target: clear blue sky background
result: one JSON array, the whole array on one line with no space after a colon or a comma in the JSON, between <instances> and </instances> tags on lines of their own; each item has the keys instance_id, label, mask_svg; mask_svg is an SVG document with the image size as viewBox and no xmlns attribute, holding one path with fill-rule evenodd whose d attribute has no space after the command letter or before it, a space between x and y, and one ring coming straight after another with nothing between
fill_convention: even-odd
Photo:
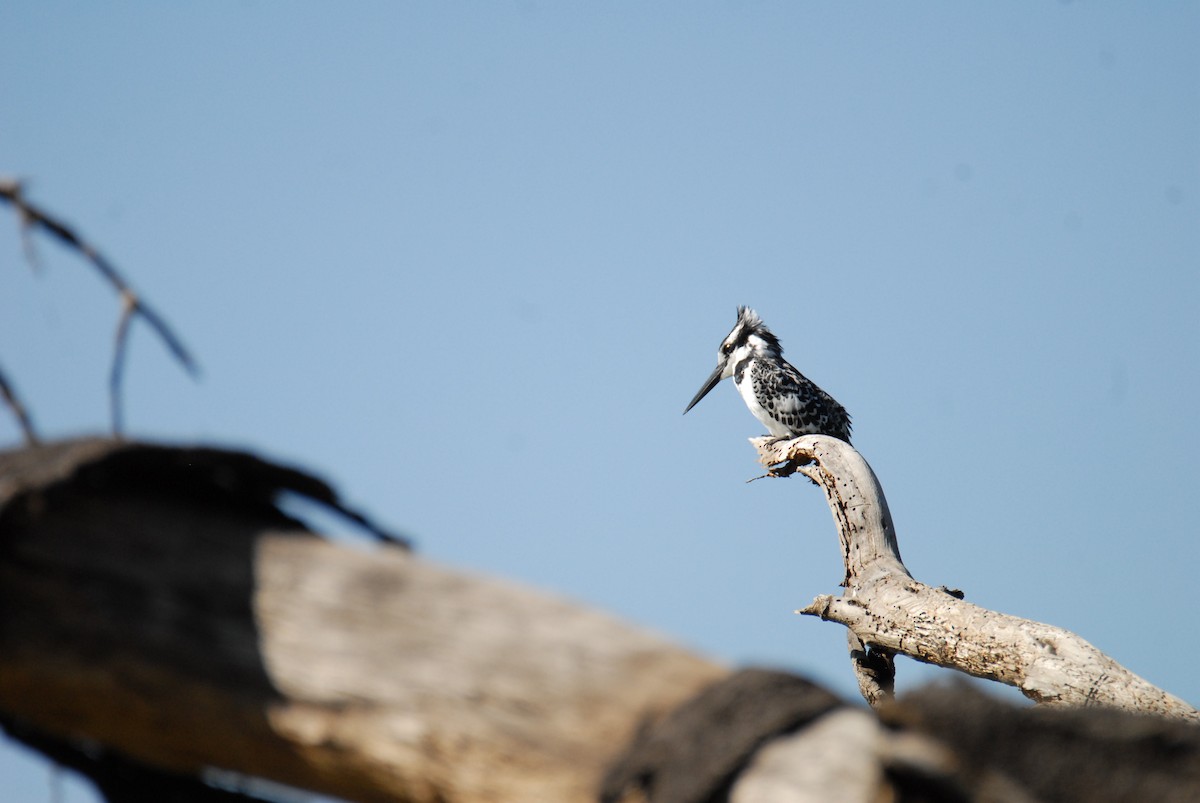
<instances>
[{"instance_id":1,"label":"clear blue sky background","mask_svg":"<svg viewBox=\"0 0 1200 803\"><path fill-rule=\"evenodd\" d=\"M1195 596L1197 479L1200 474L1200 6L1194 3L833 4L829 3L206 3L202 4L9 2L0 7L0 171L29 178L32 198L79 225L175 325L204 365L201 383L188 381L144 328L136 329L127 380L127 420L138 437L241 446L315 470L438 561L523 581L603 608L732 662L790 666L855 697L841 628L791 614L843 576L835 534L821 494L804 480L744 482L759 471L746 438L762 432L727 382L686 417L679 414L710 370L739 303L757 307L797 365L855 415L857 445L883 480L908 566L923 581L962 588L973 603L1070 628L1159 686L1200 704ZM41 275L29 271L8 214L0 224L0 359L50 437L101 431L115 298L79 260L43 241ZM0 761L6 800L48 800L48 769L3 746ZM943 674L902 662L901 690ZM66 783L66 803L93 800L82 784ZM16 428L0 419L0 441L15 443Z\"/></svg>"}]
</instances>

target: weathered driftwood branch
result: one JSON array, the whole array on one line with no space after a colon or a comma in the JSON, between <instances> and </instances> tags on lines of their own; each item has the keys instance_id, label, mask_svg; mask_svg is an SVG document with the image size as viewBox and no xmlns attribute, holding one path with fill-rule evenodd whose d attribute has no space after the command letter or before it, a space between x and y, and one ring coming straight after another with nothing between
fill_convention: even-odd
<instances>
[{"instance_id":1,"label":"weathered driftwood branch","mask_svg":"<svg viewBox=\"0 0 1200 803\"><path fill-rule=\"evenodd\" d=\"M910 656L915 659L1017 687L1030 699L1046 704L1110 706L1140 712L1200 721L1200 712L1182 700L1163 691L1123 667L1078 636L1063 629L978 607L943 589L933 588L913 579L901 561L894 528L881 487L866 461L848 443L822 435L783 441L770 438L752 438L762 462L777 477L799 471L822 487L837 525L845 560L845 593L841 596L821 595L799 612L846 625L854 638L874 649ZM864 689L865 697L875 703L879 693Z\"/></svg>"},{"instance_id":2,"label":"weathered driftwood branch","mask_svg":"<svg viewBox=\"0 0 1200 803\"><path fill-rule=\"evenodd\" d=\"M273 505L276 494L297 492L333 506L337 497L316 478L244 454L213 449L176 449L102 440L83 440L0 453L0 720L115 754L148 767L194 776L213 767L358 801L592 801L605 768L645 716L668 710L729 670L657 636L593 610L508 583L438 567L392 545L357 548L320 539Z\"/></svg>"}]
</instances>

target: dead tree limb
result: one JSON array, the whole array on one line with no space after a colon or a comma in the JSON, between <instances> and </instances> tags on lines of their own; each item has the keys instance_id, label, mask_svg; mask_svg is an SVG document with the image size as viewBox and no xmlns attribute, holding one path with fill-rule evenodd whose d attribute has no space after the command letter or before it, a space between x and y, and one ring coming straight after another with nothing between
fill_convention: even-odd
<instances>
[{"instance_id":1,"label":"dead tree limb","mask_svg":"<svg viewBox=\"0 0 1200 803\"><path fill-rule=\"evenodd\" d=\"M114 336L114 349L109 381L110 411L113 434L118 435L122 432L122 418L120 406L123 366L127 350L129 326L133 318L142 318L163 342L171 355L189 375L195 378L199 372L198 365L177 334L156 311L140 298L113 264L72 228L26 198L23 184L16 179L0 178L0 199L13 207L18 215L26 257L33 266L38 264L31 233L38 231L44 232L83 257L118 294L122 306ZM21 418L22 410L9 402L9 406L18 417L28 441L30 431Z\"/></svg>"},{"instance_id":2,"label":"dead tree limb","mask_svg":"<svg viewBox=\"0 0 1200 803\"><path fill-rule=\"evenodd\" d=\"M311 476L226 450L169 448L106 440L81 440L0 453L0 716L44 734L102 748L150 768L192 776L213 767L356 801L582 803L593 799L605 768L646 715L661 714L729 670L609 615L509 583L439 567L392 546L357 547L323 540L273 504L280 492L301 493L327 504L337 502L328 487Z\"/></svg>"},{"instance_id":3,"label":"dead tree limb","mask_svg":"<svg viewBox=\"0 0 1200 803\"><path fill-rule=\"evenodd\" d=\"M846 625L854 639L873 650L906 655L914 659L1014 686L1035 702L1073 706L1100 705L1200 722L1200 713L1184 701L1161 690L1115 662L1080 637L1060 628L984 609L945 591L914 580L902 563L891 517L879 482L862 456L846 442L825 436L806 436L791 440L752 438L763 463L775 477L799 471L822 487L838 529L845 561L845 592L839 597L823 594L799 612ZM857 664L855 668L868 701L876 702L879 698Z\"/></svg>"}]
</instances>

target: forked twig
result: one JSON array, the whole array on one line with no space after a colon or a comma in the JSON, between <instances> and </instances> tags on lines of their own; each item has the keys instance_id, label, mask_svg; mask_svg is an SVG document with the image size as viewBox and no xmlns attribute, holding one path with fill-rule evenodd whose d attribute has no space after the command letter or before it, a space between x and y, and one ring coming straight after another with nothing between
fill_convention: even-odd
<instances>
[{"instance_id":1,"label":"forked twig","mask_svg":"<svg viewBox=\"0 0 1200 803\"><path fill-rule=\"evenodd\" d=\"M120 395L129 326L133 318L140 317L152 328L187 373L194 378L198 376L199 367L180 339L160 315L139 298L116 268L94 247L67 225L26 199L21 182L13 179L0 179L0 199L12 205L18 214L26 256L36 268L37 262L32 243L31 232L42 230L82 255L118 293L122 304L122 311L117 323L109 388L113 434L120 435L122 425ZM26 414L11 392L11 387L5 383L0 392L20 422L27 439L33 437Z\"/></svg>"}]
</instances>

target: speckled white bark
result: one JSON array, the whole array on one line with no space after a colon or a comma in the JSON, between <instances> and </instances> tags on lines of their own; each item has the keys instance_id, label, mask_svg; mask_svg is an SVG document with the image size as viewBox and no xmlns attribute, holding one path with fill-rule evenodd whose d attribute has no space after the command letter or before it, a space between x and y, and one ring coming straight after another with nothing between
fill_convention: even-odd
<instances>
[{"instance_id":1,"label":"speckled white bark","mask_svg":"<svg viewBox=\"0 0 1200 803\"><path fill-rule=\"evenodd\" d=\"M821 595L799 612L843 624L869 646L1018 687L1027 697L1045 704L1100 705L1200 721L1200 713L1184 701L1161 690L1116 663L1080 637L1060 628L984 609L914 580L901 562L894 528L879 482L862 456L846 442L823 436L805 436L794 440L752 439L763 464L781 477L798 470L823 487L837 526L845 560L845 591L842 596Z\"/></svg>"}]
</instances>

